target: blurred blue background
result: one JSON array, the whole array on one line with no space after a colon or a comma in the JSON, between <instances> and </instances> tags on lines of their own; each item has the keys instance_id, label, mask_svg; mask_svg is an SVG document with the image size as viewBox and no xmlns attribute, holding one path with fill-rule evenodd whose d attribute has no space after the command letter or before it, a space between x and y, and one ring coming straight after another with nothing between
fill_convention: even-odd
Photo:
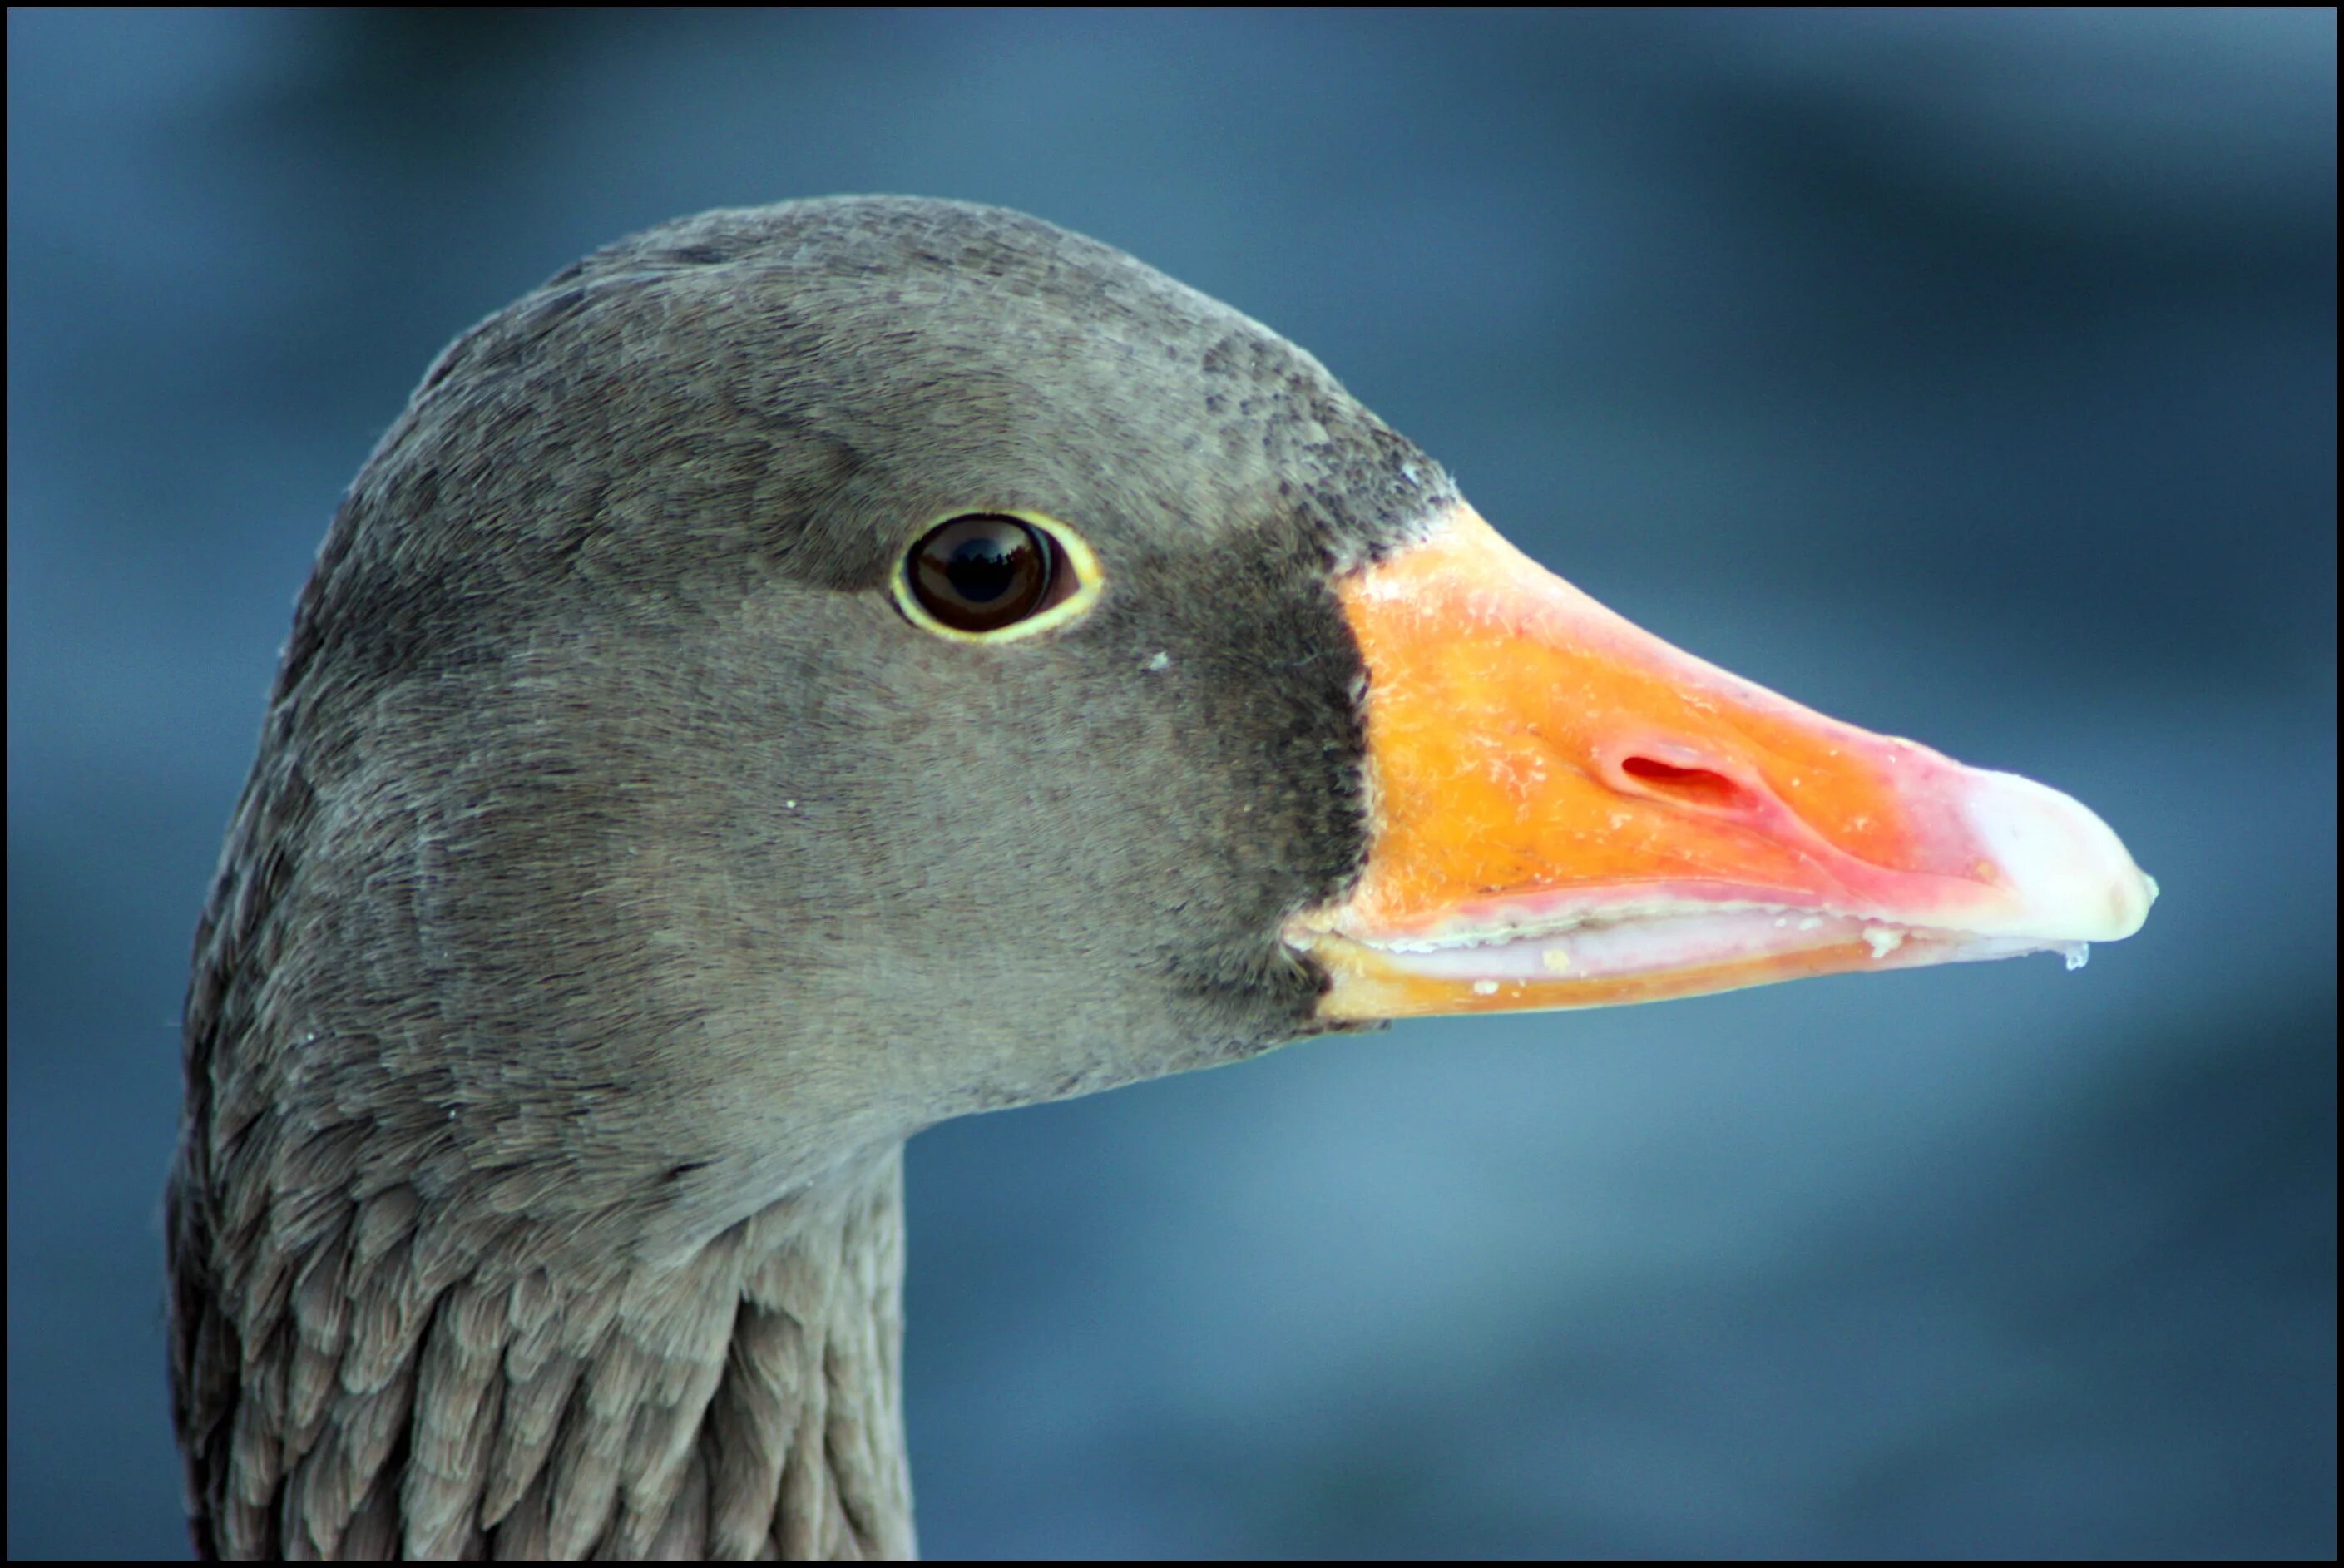
<instances>
[{"instance_id":1,"label":"blurred blue background","mask_svg":"<svg viewBox=\"0 0 2344 1568\"><path fill-rule=\"evenodd\" d=\"M10 14L8 23L8 1550L16 1556L185 1553L164 1391L158 1198L178 1099L177 1023L188 939L307 564L340 491L443 341L592 246L689 210L835 191L908 191L1010 204L1118 245L1288 333L1451 468L1482 511L1544 561L1652 631L1831 713L2057 784L2104 814L2165 890L2147 931L2071 976L2052 959L1818 982L1642 1009L1410 1025L1093 1099L948 1125L913 1145L907 1406L924 1547L933 1553L2335 1554L2335 15L2333 11L1489 15Z\"/></svg>"}]
</instances>

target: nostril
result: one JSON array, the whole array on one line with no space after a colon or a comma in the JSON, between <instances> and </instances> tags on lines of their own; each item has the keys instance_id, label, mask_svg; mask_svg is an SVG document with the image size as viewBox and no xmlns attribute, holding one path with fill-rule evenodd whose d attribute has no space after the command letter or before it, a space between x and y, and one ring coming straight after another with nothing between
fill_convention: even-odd
<instances>
[{"instance_id":1,"label":"nostril","mask_svg":"<svg viewBox=\"0 0 2344 1568\"><path fill-rule=\"evenodd\" d=\"M1650 793L1681 803L1711 809L1741 809L1753 803L1751 792L1724 774L1707 769L1680 766L1650 757L1630 756L1619 764L1622 772L1638 782Z\"/></svg>"}]
</instances>

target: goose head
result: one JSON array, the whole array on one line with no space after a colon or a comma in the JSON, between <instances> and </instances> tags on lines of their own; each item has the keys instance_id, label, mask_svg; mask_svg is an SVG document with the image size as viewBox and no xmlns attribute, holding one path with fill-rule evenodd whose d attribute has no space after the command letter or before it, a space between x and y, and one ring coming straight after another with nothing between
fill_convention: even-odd
<instances>
[{"instance_id":1,"label":"goose head","mask_svg":"<svg viewBox=\"0 0 2344 1568\"><path fill-rule=\"evenodd\" d=\"M1294 1039L1427 1013L1601 1005L1855 969L2064 949L2136 929L2152 890L2099 819L2056 792L1831 721L1670 648L1521 556L1471 510L1444 470L1276 333L1106 247L1008 211L922 199L842 198L701 215L599 251L470 331L441 355L348 492L305 590L197 942L186 1023L187 1108L170 1195L176 1401L198 1544L227 1554L905 1553L913 1544L894 1380L901 1145L935 1121L1245 1058Z\"/></svg>"}]
</instances>

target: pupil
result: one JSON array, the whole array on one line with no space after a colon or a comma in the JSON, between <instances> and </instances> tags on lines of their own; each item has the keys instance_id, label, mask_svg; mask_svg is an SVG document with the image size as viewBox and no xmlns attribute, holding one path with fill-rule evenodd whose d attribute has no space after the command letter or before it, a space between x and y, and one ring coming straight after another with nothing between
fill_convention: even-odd
<instances>
[{"instance_id":1,"label":"pupil","mask_svg":"<svg viewBox=\"0 0 2344 1568\"><path fill-rule=\"evenodd\" d=\"M1015 586L1019 564L1014 557L1026 544L1022 538L1004 540L996 531L963 540L954 550L947 566L947 575L955 590L965 599L984 604L998 599Z\"/></svg>"}]
</instances>

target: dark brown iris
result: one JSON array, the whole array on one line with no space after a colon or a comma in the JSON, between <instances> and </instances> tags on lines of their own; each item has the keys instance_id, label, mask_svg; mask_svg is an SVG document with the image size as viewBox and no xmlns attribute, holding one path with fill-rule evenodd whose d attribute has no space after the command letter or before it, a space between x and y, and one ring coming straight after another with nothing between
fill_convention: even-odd
<instances>
[{"instance_id":1,"label":"dark brown iris","mask_svg":"<svg viewBox=\"0 0 2344 1568\"><path fill-rule=\"evenodd\" d=\"M946 521L924 535L914 548L909 562L910 589L923 609L944 625L961 632L984 632L999 630L1028 617L1049 602L1056 566L1056 553L1046 533L1015 517L997 514L972 514Z\"/></svg>"}]
</instances>

